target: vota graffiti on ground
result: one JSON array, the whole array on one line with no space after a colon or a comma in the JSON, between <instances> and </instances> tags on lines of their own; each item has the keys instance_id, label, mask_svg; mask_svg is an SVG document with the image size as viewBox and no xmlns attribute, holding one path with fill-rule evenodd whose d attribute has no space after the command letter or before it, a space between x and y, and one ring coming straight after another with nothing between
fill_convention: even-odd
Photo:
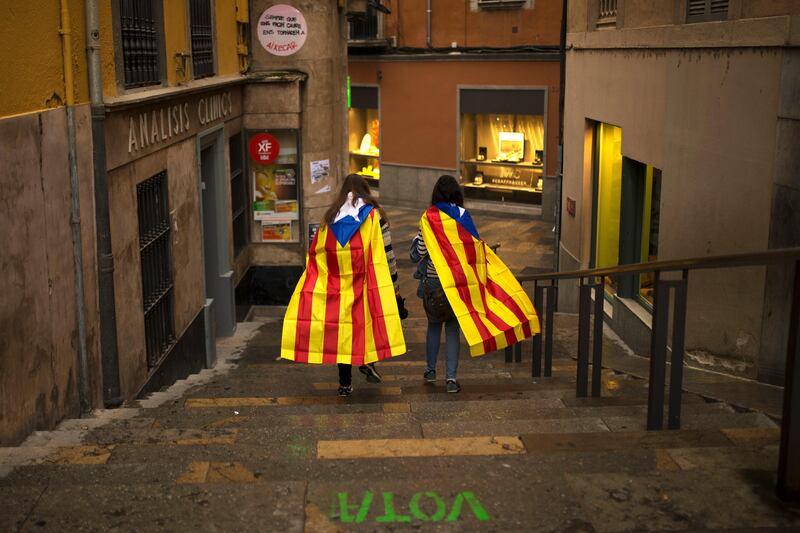
<instances>
[{"instance_id":1,"label":"vota graffiti on ground","mask_svg":"<svg viewBox=\"0 0 800 533\"><path fill-rule=\"evenodd\" d=\"M332 499L331 518L344 523L364 523L369 518L376 523L445 522L453 522L460 519L465 503L476 519L480 521L487 521L491 520L488 513L478 500L474 493L469 491L459 492L449 507L443 498L433 491L420 492L414 493L405 505L395 498L395 493L385 491L380 493L383 501L382 508L382 514L378 515L372 513L375 494L371 491L366 491L359 504L350 503L348 492L337 492ZM376 513L380 508L375 509Z\"/></svg>"}]
</instances>

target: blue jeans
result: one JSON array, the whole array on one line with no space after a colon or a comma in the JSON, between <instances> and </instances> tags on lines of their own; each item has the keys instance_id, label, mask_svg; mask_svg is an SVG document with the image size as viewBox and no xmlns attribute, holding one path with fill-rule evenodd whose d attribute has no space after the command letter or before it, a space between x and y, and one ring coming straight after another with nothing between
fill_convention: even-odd
<instances>
[{"instance_id":1,"label":"blue jeans","mask_svg":"<svg viewBox=\"0 0 800 533\"><path fill-rule=\"evenodd\" d=\"M440 343L442 324L444 324L445 332L446 380L455 380L458 366L459 350L459 340L460 328L456 318L446 322L428 322L426 341L427 370L435 370L436 366Z\"/></svg>"}]
</instances>

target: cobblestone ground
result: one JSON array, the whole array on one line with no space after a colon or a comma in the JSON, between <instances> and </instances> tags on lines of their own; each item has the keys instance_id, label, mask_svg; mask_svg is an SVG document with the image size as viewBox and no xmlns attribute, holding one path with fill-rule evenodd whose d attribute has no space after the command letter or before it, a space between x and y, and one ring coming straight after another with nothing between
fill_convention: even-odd
<instances>
[{"instance_id":1,"label":"cobblestone ground","mask_svg":"<svg viewBox=\"0 0 800 533\"><path fill-rule=\"evenodd\" d=\"M370 385L355 371L355 393L347 399L336 396L336 368L279 362L280 316L239 324L235 337L220 341L218 365L121 410L95 412L92 418L64 422L57 431L36 433L21 447L0 449L0 531L364 531L387 530L491 531L762 530L800 528L800 512L777 501L773 495L779 432L770 417L690 393L684 393L684 429L678 431L644 432L646 383L633 374L604 370L602 398L575 399L571 342L559 342L552 377L533 380L526 364L506 364L501 353L470 359L462 346L459 394L446 394L443 383L423 384L425 321L410 278L412 266L404 257L418 212L391 209L395 245L401 257L401 281L412 315L404 324L409 353L380 365L385 382ZM550 225L492 217L475 217L487 241L501 242L500 254L516 271L523 266L550 266ZM567 337L573 329L574 317L558 316L558 330ZM523 349L529 362L529 341Z\"/></svg>"}]
</instances>

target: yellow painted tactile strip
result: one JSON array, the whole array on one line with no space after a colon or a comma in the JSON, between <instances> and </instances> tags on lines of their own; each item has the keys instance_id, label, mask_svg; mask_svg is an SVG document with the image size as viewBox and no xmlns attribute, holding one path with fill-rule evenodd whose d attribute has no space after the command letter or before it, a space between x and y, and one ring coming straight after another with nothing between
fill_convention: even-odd
<instances>
[{"instance_id":1,"label":"yellow painted tactile strip","mask_svg":"<svg viewBox=\"0 0 800 533\"><path fill-rule=\"evenodd\" d=\"M656 471L661 472L678 471L682 470L680 466L672 457L666 449L656 449L655 460L656 458Z\"/></svg>"},{"instance_id":2,"label":"yellow painted tactile strip","mask_svg":"<svg viewBox=\"0 0 800 533\"><path fill-rule=\"evenodd\" d=\"M459 456L476 456L522 454L527 452L519 437L505 436L485 436L483 437L466 437L423 439L386 439L317 441L317 459L344 459L367 458Z\"/></svg>"},{"instance_id":3,"label":"yellow painted tactile strip","mask_svg":"<svg viewBox=\"0 0 800 533\"><path fill-rule=\"evenodd\" d=\"M227 433L223 435L203 435L195 437L179 438L174 440L174 444L179 445L191 446L202 445L230 445L235 444L238 433L238 429L227 430Z\"/></svg>"},{"instance_id":4,"label":"yellow painted tactile strip","mask_svg":"<svg viewBox=\"0 0 800 533\"><path fill-rule=\"evenodd\" d=\"M397 402L399 403L383 403L383 413L411 413L410 405L407 403Z\"/></svg>"},{"instance_id":5,"label":"yellow painted tactile strip","mask_svg":"<svg viewBox=\"0 0 800 533\"><path fill-rule=\"evenodd\" d=\"M293 405L306 405L340 403L346 403L349 398L334 396L300 396L298 397L231 397L209 398L190 398L185 400L184 406L188 408L242 407L286 406ZM380 387L369 389L371 394L382 396L401 396L401 387Z\"/></svg>"},{"instance_id":6,"label":"yellow painted tactile strip","mask_svg":"<svg viewBox=\"0 0 800 533\"><path fill-rule=\"evenodd\" d=\"M458 376L460 381L472 379L481 379L485 380L494 379L510 379L512 376L506 372L497 373L463 373ZM422 383L424 381L422 375L382 375L383 382L418 382ZM337 389L339 385L335 382L315 382L311 384L315 390L333 390Z\"/></svg>"},{"instance_id":7,"label":"yellow painted tactile strip","mask_svg":"<svg viewBox=\"0 0 800 533\"><path fill-rule=\"evenodd\" d=\"M255 475L241 464L237 462L211 462L203 461L190 463L187 468L181 475L175 483L180 484L226 483L247 483L259 481Z\"/></svg>"},{"instance_id":8,"label":"yellow painted tactile strip","mask_svg":"<svg viewBox=\"0 0 800 533\"><path fill-rule=\"evenodd\" d=\"M761 447L771 445L779 444L780 440L780 428L753 427L755 428L733 428L720 430L734 445L746 447Z\"/></svg>"},{"instance_id":9,"label":"yellow painted tactile strip","mask_svg":"<svg viewBox=\"0 0 800 533\"><path fill-rule=\"evenodd\" d=\"M43 462L51 464L88 465L106 464L111 455L115 445L102 446L96 445L86 445L84 446L78 446L61 448L55 453L47 457Z\"/></svg>"}]
</instances>

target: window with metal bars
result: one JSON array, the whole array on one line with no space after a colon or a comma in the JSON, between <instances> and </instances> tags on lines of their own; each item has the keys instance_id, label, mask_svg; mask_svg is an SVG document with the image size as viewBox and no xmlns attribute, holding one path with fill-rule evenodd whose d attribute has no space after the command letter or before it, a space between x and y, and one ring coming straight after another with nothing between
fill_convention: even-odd
<instances>
[{"instance_id":1,"label":"window with metal bars","mask_svg":"<svg viewBox=\"0 0 800 533\"><path fill-rule=\"evenodd\" d=\"M687 22L701 22L723 20L727 20L728 14L729 0L687 0Z\"/></svg>"},{"instance_id":2,"label":"window with metal bars","mask_svg":"<svg viewBox=\"0 0 800 533\"><path fill-rule=\"evenodd\" d=\"M212 0L190 0L190 27L191 33L193 78L207 77L214 74L213 39Z\"/></svg>"},{"instance_id":3,"label":"window with metal bars","mask_svg":"<svg viewBox=\"0 0 800 533\"><path fill-rule=\"evenodd\" d=\"M244 172L242 134L241 132L229 138L229 152L231 188L231 208L233 235L234 255L236 258L245 248L248 241L247 198L247 183Z\"/></svg>"},{"instance_id":4,"label":"window with metal bars","mask_svg":"<svg viewBox=\"0 0 800 533\"><path fill-rule=\"evenodd\" d=\"M173 315L173 290L168 195L167 172L163 171L137 185L137 199L139 230L139 239L146 349L148 370L157 365L175 342Z\"/></svg>"},{"instance_id":5,"label":"window with metal bars","mask_svg":"<svg viewBox=\"0 0 800 533\"><path fill-rule=\"evenodd\" d=\"M120 32L123 62L124 80L124 87L129 88L159 84L161 80L159 41L159 19L157 9L161 4L153 0L119 0Z\"/></svg>"},{"instance_id":6,"label":"window with metal bars","mask_svg":"<svg viewBox=\"0 0 800 533\"><path fill-rule=\"evenodd\" d=\"M352 17L350 21L349 30L349 40L359 41L362 40L375 40L379 38L379 27L380 19L377 10L369 4L365 13Z\"/></svg>"}]
</instances>

